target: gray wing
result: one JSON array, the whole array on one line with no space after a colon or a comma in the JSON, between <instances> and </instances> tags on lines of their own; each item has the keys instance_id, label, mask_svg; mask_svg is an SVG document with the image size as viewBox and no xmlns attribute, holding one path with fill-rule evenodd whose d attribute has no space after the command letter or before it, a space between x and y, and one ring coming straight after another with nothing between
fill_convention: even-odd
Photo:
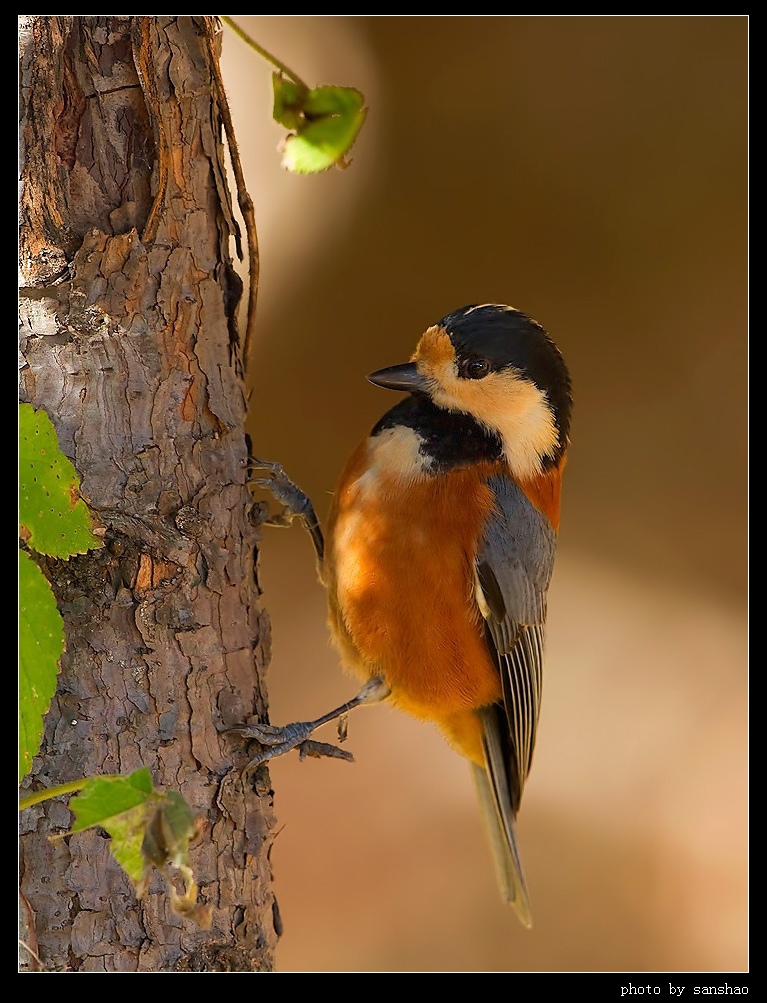
<instances>
[{"instance_id":1,"label":"gray wing","mask_svg":"<svg viewBox=\"0 0 767 1003\"><path fill-rule=\"evenodd\" d=\"M480 709L486 769L472 763L481 812L489 838L501 892L526 927L532 926L530 904L515 835L515 820L533 756L541 700L543 650L547 592L554 562L555 534L546 517L536 509L513 480L499 475L488 480L496 502L478 553L475 570L477 600L485 620L488 645L496 661L502 681L503 702Z\"/></svg>"},{"instance_id":2,"label":"gray wing","mask_svg":"<svg viewBox=\"0 0 767 1003\"><path fill-rule=\"evenodd\" d=\"M493 741L500 744L507 771L508 796L513 814L517 813L524 786L531 766L541 702L543 653L546 611L546 597L554 562L556 536L547 518L537 510L511 478L499 474L488 481L496 500L495 510L487 525L476 561L477 596L486 624L488 640L501 674L503 697L503 714L493 713L487 721L485 731L494 730Z\"/></svg>"}]
</instances>

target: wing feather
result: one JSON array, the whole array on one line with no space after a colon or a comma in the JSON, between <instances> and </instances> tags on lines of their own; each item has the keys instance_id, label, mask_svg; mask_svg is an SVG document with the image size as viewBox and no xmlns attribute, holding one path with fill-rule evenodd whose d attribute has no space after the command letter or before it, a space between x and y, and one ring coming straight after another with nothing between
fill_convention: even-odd
<instances>
[{"instance_id":1,"label":"wing feather","mask_svg":"<svg viewBox=\"0 0 767 1003\"><path fill-rule=\"evenodd\" d=\"M486 624L488 641L500 672L509 736L509 777L511 804L516 814L531 766L541 705L543 656L547 593L553 566L556 536L546 516L535 508L518 485L509 476L497 475L488 481L495 498L495 511L488 522L477 559L477 588L483 598L480 604Z\"/></svg>"},{"instance_id":2,"label":"wing feather","mask_svg":"<svg viewBox=\"0 0 767 1003\"><path fill-rule=\"evenodd\" d=\"M503 702L481 711L486 770L476 767L474 775L503 893L526 925L530 925L529 903L515 836L514 824L533 757L541 703L547 591L553 567L556 536L546 516L535 508L518 485L509 476L497 475L488 481L495 498L495 509L486 528L476 563L476 587L479 606L485 620L487 641L501 675Z\"/></svg>"}]
</instances>

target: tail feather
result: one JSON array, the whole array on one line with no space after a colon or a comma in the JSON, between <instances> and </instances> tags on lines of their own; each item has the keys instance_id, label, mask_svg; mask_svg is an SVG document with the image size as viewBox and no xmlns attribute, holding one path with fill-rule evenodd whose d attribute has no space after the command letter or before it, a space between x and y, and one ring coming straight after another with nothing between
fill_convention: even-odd
<instances>
[{"instance_id":1,"label":"tail feather","mask_svg":"<svg viewBox=\"0 0 767 1003\"><path fill-rule=\"evenodd\" d=\"M512 907L521 923L528 929L533 925L527 889L516 840L514 824L515 818L510 797L508 773L495 715L489 709L481 713L483 720L487 768L471 763L481 813L492 851L497 877L502 896Z\"/></svg>"}]
</instances>

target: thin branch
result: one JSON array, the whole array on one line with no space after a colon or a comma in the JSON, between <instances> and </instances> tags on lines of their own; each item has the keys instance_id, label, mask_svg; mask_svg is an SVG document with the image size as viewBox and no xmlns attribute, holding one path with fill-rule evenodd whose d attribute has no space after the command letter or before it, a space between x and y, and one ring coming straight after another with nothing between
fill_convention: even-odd
<instances>
[{"instance_id":1,"label":"thin branch","mask_svg":"<svg viewBox=\"0 0 767 1003\"><path fill-rule=\"evenodd\" d=\"M20 811L46 800L62 795L74 792L82 789L88 783L87 779L79 779L65 784L59 785L36 792L24 798L19 801L19 809Z\"/></svg>"},{"instance_id":2,"label":"thin branch","mask_svg":"<svg viewBox=\"0 0 767 1003\"><path fill-rule=\"evenodd\" d=\"M276 57L270 53L253 39L228 16L220 16L221 20L239 36L244 41L251 47L263 58L274 66L284 75L293 80L296 84L309 90L309 88L299 76Z\"/></svg>"},{"instance_id":3,"label":"thin branch","mask_svg":"<svg viewBox=\"0 0 767 1003\"><path fill-rule=\"evenodd\" d=\"M247 372L249 350L254 330L260 271L260 260L258 239L253 202L247 190L229 106L221 74L218 60L213 49L211 34L207 34L207 40L210 60L217 92L217 98L222 117L235 179L238 202L245 226L248 249L249 284L246 326L242 349L242 360ZM230 26L261 51L233 22ZM230 19L223 16L222 21L230 23Z\"/></svg>"}]
</instances>

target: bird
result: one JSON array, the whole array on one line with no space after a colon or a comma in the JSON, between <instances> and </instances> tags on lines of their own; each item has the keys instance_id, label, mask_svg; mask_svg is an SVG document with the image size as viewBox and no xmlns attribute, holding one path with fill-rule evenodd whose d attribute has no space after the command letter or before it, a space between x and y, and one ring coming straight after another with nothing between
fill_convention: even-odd
<instances>
[{"instance_id":1,"label":"bird","mask_svg":"<svg viewBox=\"0 0 767 1003\"><path fill-rule=\"evenodd\" d=\"M349 457L336 485L323 533L311 502L277 463L264 461L260 479L284 507L267 521L286 526L298 517L314 540L319 576L328 593L328 626L343 666L364 683L356 697L313 721L278 727L267 724L241 727L239 732L260 743L261 753L247 765L251 767L297 747L303 754L352 756L311 738L318 727L360 705L384 701L420 720L433 723L470 766L502 896L525 928L533 925L530 901L518 846L516 822L532 762L541 706L547 602L559 529L561 484L569 447L572 404L571 379L560 350L543 327L524 312L503 304L473 304L455 310L424 330L409 361L373 372L367 379L375 386L407 394L384 414Z\"/></svg>"}]
</instances>

